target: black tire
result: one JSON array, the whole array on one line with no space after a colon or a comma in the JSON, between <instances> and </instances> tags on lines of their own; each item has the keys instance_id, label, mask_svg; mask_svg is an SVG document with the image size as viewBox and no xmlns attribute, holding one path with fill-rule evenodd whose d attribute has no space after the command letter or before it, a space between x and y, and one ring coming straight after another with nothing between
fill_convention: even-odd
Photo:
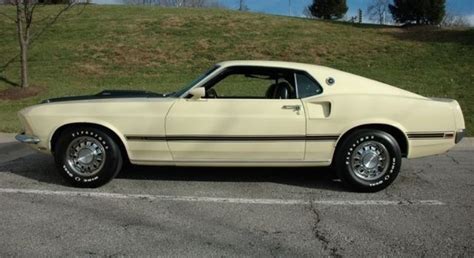
<instances>
[{"instance_id":1,"label":"black tire","mask_svg":"<svg viewBox=\"0 0 474 258\"><path fill-rule=\"evenodd\" d=\"M398 143L393 136L383 131L363 129L354 132L344 139L338 147L336 151L335 160L335 166L338 176L344 184L357 191L364 192L374 192L379 191L387 187L395 180L399 173L401 165L401 151Z\"/></svg>"},{"instance_id":2,"label":"black tire","mask_svg":"<svg viewBox=\"0 0 474 258\"><path fill-rule=\"evenodd\" d=\"M93 188L101 186L107 183L115 177L120 171L122 167L123 161L120 149L115 140L103 130L94 127L80 126L82 127L67 128L61 134L55 145L55 151L54 155L56 164L59 172L66 180L66 181L74 186L84 188ZM91 161L86 163L89 158Z\"/></svg>"}]
</instances>

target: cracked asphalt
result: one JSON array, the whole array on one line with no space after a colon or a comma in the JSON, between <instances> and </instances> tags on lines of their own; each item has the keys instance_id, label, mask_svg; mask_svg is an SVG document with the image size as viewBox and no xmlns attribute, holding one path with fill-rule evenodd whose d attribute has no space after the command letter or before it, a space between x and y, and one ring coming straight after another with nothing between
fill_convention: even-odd
<instances>
[{"instance_id":1,"label":"cracked asphalt","mask_svg":"<svg viewBox=\"0 0 474 258\"><path fill-rule=\"evenodd\" d=\"M381 192L369 194L348 192L328 169L214 168L131 167L122 172L119 177L104 187L90 190L68 187L56 173L52 157L38 153L13 141L12 135L0 134L0 256L240 256L474 256L474 211L473 207L474 167L474 139L466 139L447 154L414 160L404 160L401 173L392 186Z\"/></svg>"}]
</instances>

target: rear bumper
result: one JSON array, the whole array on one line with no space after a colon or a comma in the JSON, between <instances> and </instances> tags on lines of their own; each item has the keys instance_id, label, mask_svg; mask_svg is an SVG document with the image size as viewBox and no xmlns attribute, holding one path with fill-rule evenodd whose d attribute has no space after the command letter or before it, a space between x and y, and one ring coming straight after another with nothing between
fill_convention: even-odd
<instances>
[{"instance_id":1,"label":"rear bumper","mask_svg":"<svg viewBox=\"0 0 474 258\"><path fill-rule=\"evenodd\" d=\"M465 134L465 129L457 132L456 131L455 142L456 144L460 142L465 136L466 132Z\"/></svg>"},{"instance_id":2,"label":"rear bumper","mask_svg":"<svg viewBox=\"0 0 474 258\"><path fill-rule=\"evenodd\" d=\"M20 142L22 143L31 144L38 144L40 141L41 140L37 137L33 135L28 135L24 133L22 133L17 135L16 135L15 139Z\"/></svg>"}]
</instances>

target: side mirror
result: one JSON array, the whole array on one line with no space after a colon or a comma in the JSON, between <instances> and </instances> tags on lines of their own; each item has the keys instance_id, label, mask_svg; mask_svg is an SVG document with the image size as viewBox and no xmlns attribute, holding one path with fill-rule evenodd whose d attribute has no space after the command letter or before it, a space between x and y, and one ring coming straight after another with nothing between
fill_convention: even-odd
<instances>
[{"instance_id":1,"label":"side mirror","mask_svg":"<svg viewBox=\"0 0 474 258\"><path fill-rule=\"evenodd\" d=\"M205 97L206 93L206 91L204 87L198 87L200 88L195 88L190 91L190 92L188 93L192 95L191 99L200 99L204 97Z\"/></svg>"}]
</instances>

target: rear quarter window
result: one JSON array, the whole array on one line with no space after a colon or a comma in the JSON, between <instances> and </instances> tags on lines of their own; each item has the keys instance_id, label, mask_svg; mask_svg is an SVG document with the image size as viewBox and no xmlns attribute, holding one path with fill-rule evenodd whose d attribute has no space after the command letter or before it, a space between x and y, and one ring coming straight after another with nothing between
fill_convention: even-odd
<instances>
[{"instance_id":1,"label":"rear quarter window","mask_svg":"<svg viewBox=\"0 0 474 258\"><path fill-rule=\"evenodd\" d=\"M305 73L296 73L295 76L297 84L299 98L304 98L313 96L318 95L322 93L322 88L318 82L316 81L311 77Z\"/></svg>"}]
</instances>

